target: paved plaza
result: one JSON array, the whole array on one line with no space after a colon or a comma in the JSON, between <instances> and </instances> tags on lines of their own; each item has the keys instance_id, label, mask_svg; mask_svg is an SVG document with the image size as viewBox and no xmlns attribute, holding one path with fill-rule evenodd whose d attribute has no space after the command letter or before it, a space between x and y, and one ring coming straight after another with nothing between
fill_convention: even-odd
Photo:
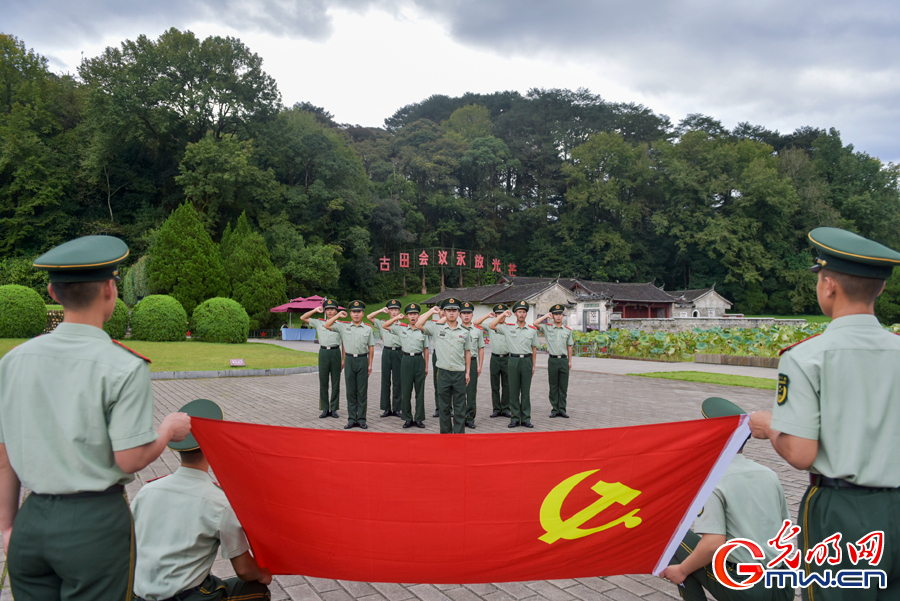
<instances>
[{"instance_id":1,"label":"paved plaza","mask_svg":"<svg viewBox=\"0 0 900 601\"><path fill-rule=\"evenodd\" d=\"M570 383L568 409L571 419L549 419L550 406L547 397L546 355L540 357L532 388L532 430L507 428L508 418L489 418L491 407L489 374L486 366L478 384L478 411L475 430L467 429L467 436L488 432L523 435L546 431L612 427L700 419L700 403L709 396L726 397L749 411L771 408L775 391L644 378L623 374L656 371L693 370L777 378L776 370L760 368L576 358ZM627 575L602 578L466 585L394 584L339 581L296 575L275 577L271 587L273 600L332 601L480 601L554 601L657 600L679 598L673 584L649 575ZM153 381L157 420L195 398L208 398L222 405L227 420L296 427L342 430L346 422L346 395L342 381L340 419L319 419L317 373L284 376L165 380ZM426 385L426 428L402 430L399 417L380 418L380 361L377 355L369 383L368 406L368 432L356 429L345 432L347 436L366 436L378 432L404 432L411 436L438 432L438 420L430 417L436 408L430 370ZM794 518L807 481L805 472L797 472L776 455L768 442L751 440L745 450L747 456L775 470L780 477ZM167 450L158 460L137 475L127 489L130 499L147 480L172 473L178 466L177 454ZM229 562L219 558L212 571L223 578L234 575ZM315 343L280 343L304 350L315 350ZM11 598L7 580L1 595Z\"/></svg>"}]
</instances>

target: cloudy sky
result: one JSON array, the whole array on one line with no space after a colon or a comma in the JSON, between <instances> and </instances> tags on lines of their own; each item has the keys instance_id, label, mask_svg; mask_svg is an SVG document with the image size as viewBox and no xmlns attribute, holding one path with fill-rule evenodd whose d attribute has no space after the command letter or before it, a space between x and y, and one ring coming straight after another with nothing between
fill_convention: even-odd
<instances>
[{"instance_id":1,"label":"cloudy sky","mask_svg":"<svg viewBox=\"0 0 900 601\"><path fill-rule=\"evenodd\" d=\"M264 59L264 69L276 79L286 105L305 100L329 110L339 122L378 126L398 108L434 94L460 95L467 92L585 87L611 101L641 103L677 122L689 113L703 113L721 120L729 129L742 120L787 132L805 125L840 129L844 143L887 161L900 162L900 5L894 0L843 1L833 0L630 0L157 0L139 3L108 0L35 0L4 3L0 10L0 31L18 36L29 47L48 57L53 70L74 72L81 59L144 33L154 38L167 28L189 29L199 36L234 35Z\"/></svg>"}]
</instances>

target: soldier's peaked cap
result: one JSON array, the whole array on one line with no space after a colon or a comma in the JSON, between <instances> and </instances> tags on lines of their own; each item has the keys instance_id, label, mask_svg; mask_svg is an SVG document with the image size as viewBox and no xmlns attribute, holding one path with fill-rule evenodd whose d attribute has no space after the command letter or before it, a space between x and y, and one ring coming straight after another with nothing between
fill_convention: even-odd
<instances>
[{"instance_id":1,"label":"soldier's peaked cap","mask_svg":"<svg viewBox=\"0 0 900 601\"><path fill-rule=\"evenodd\" d=\"M566 308L562 305L560 304L556 304L551 307L550 312L551 313L564 313L565 309Z\"/></svg>"},{"instance_id":2,"label":"soldier's peaked cap","mask_svg":"<svg viewBox=\"0 0 900 601\"><path fill-rule=\"evenodd\" d=\"M894 267L900 264L900 253L884 245L851 232L838 228L823 227L812 230L808 235L812 244L818 251L816 263L809 271L817 272L823 268L837 272L864 277L883 279L890 277Z\"/></svg>"},{"instance_id":3,"label":"soldier's peaked cap","mask_svg":"<svg viewBox=\"0 0 900 601\"><path fill-rule=\"evenodd\" d=\"M710 397L703 402L701 408L701 412L705 418L711 418L732 416L745 414L746 412L734 403L723 398L717 397Z\"/></svg>"},{"instance_id":4,"label":"soldier's peaked cap","mask_svg":"<svg viewBox=\"0 0 900 601\"><path fill-rule=\"evenodd\" d=\"M446 300L443 305L443 309L460 309L460 302L456 297L451 297Z\"/></svg>"},{"instance_id":5,"label":"soldier's peaked cap","mask_svg":"<svg viewBox=\"0 0 900 601\"><path fill-rule=\"evenodd\" d=\"M404 311L406 314L413 313L421 313L421 305L414 303L410 303L405 307Z\"/></svg>"},{"instance_id":6,"label":"soldier's peaked cap","mask_svg":"<svg viewBox=\"0 0 900 601\"><path fill-rule=\"evenodd\" d=\"M323 308L326 309L338 309L339 307L338 303L335 300L331 299L326 299L324 303L323 304Z\"/></svg>"},{"instance_id":7,"label":"soldier's peaked cap","mask_svg":"<svg viewBox=\"0 0 900 601\"><path fill-rule=\"evenodd\" d=\"M191 417L198 417L219 420L223 420L223 410L214 402L207 399L196 399L179 408L179 412L185 413ZM189 451L196 450L200 448L198 443L191 433L183 441L177 442L171 442L167 445L169 449L176 451Z\"/></svg>"},{"instance_id":8,"label":"soldier's peaked cap","mask_svg":"<svg viewBox=\"0 0 900 601\"><path fill-rule=\"evenodd\" d=\"M398 300L392 299L386 304L386 308L388 309L397 308L395 309L400 309L402 305L401 304Z\"/></svg>"},{"instance_id":9,"label":"soldier's peaked cap","mask_svg":"<svg viewBox=\"0 0 900 601\"><path fill-rule=\"evenodd\" d=\"M361 301L355 300L350 303L349 307L350 311L361 311L365 309L367 305Z\"/></svg>"},{"instance_id":10,"label":"soldier's peaked cap","mask_svg":"<svg viewBox=\"0 0 900 601\"><path fill-rule=\"evenodd\" d=\"M530 307L528 303L525 301L518 301L513 305L512 310L514 312L518 310L523 309L527 311Z\"/></svg>"},{"instance_id":11,"label":"soldier's peaked cap","mask_svg":"<svg viewBox=\"0 0 900 601\"><path fill-rule=\"evenodd\" d=\"M36 259L33 265L36 269L48 271L50 280L58 283L103 281L111 279L118 279L118 264L130 255L127 244L114 236L93 235L79 238L66 242L53 248Z\"/></svg>"},{"instance_id":12,"label":"soldier's peaked cap","mask_svg":"<svg viewBox=\"0 0 900 601\"><path fill-rule=\"evenodd\" d=\"M470 302L463 302L460 308L460 312L463 313L473 313L474 311L474 307L472 303Z\"/></svg>"},{"instance_id":13,"label":"soldier's peaked cap","mask_svg":"<svg viewBox=\"0 0 900 601\"><path fill-rule=\"evenodd\" d=\"M493 307L493 312L495 313L499 313L507 310L508 309L507 305L503 304L504 303L499 303Z\"/></svg>"}]
</instances>

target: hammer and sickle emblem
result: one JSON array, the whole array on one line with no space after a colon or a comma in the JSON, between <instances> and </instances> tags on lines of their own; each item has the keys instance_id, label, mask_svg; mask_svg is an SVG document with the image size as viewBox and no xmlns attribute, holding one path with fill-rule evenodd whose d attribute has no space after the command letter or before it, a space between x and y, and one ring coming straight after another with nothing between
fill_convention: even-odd
<instances>
[{"instance_id":1,"label":"hammer and sickle emblem","mask_svg":"<svg viewBox=\"0 0 900 601\"><path fill-rule=\"evenodd\" d=\"M543 501L540 511L540 522L546 533L538 538L542 541L551 544L562 538L572 540L593 534L613 527L619 524L624 524L626 528L633 528L642 522L641 518L635 516L639 508L604 525L588 529L579 528L586 522L615 503L626 505L637 497L642 492L630 488L620 483L609 483L599 480L592 488L601 498L564 521L561 517L561 508L565 499L578 484L599 470L590 470L571 476L556 486Z\"/></svg>"}]
</instances>

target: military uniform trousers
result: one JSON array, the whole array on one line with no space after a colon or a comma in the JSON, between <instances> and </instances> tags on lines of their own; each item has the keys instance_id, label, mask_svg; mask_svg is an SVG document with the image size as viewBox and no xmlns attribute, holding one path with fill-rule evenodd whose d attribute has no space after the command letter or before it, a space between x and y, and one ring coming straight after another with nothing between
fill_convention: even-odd
<instances>
[{"instance_id":1,"label":"military uniform trousers","mask_svg":"<svg viewBox=\"0 0 900 601\"><path fill-rule=\"evenodd\" d=\"M713 597L719 601L791 601L794 597L794 591L793 587L767 589L761 581L747 590L733 590L720 583L714 576L712 565L710 564L688 575L682 586L677 587L682 598L688 601L706 601L707 597L704 589L708 590ZM690 529L677 549L669 565L682 563L695 549L701 537ZM734 564L729 563L727 568L734 580L741 582L747 578L736 573Z\"/></svg>"},{"instance_id":2,"label":"military uniform trousers","mask_svg":"<svg viewBox=\"0 0 900 601\"><path fill-rule=\"evenodd\" d=\"M530 390L533 376L532 371L532 357L530 354L522 358L510 355L509 360L509 373L511 422L528 423L531 417L531 409Z\"/></svg>"},{"instance_id":3,"label":"military uniform trousers","mask_svg":"<svg viewBox=\"0 0 900 601\"><path fill-rule=\"evenodd\" d=\"M366 424L367 418L368 362L368 353L358 357L352 357L348 353L345 357L345 382L347 389L347 399L348 423Z\"/></svg>"},{"instance_id":4,"label":"military uniform trousers","mask_svg":"<svg viewBox=\"0 0 900 601\"><path fill-rule=\"evenodd\" d=\"M401 417L406 421L423 421L425 417L425 403L424 394L426 374L425 372L426 364L424 357L421 353L413 356L403 353L401 364ZM416 398L416 406L414 415L412 411L411 401L413 390L415 390Z\"/></svg>"},{"instance_id":5,"label":"military uniform trousers","mask_svg":"<svg viewBox=\"0 0 900 601\"><path fill-rule=\"evenodd\" d=\"M470 362L470 379L469 383L466 387L466 422L474 423L476 415L477 386L478 380L477 357L471 357Z\"/></svg>"},{"instance_id":6,"label":"military uniform trousers","mask_svg":"<svg viewBox=\"0 0 900 601\"><path fill-rule=\"evenodd\" d=\"M163 601L262 601L270 599L270 593L267 586L257 581L244 581L237 577L224 580L210 574L199 586L179 593ZM134 595L134 601L144 601L140 596Z\"/></svg>"},{"instance_id":7,"label":"military uniform trousers","mask_svg":"<svg viewBox=\"0 0 900 601\"><path fill-rule=\"evenodd\" d=\"M341 360L342 354L340 346L332 348L320 348L318 353L319 381L320 389L319 393L320 401L319 410L324 411L337 411L339 407ZM329 397L329 379L331 386L331 391Z\"/></svg>"},{"instance_id":8,"label":"military uniform trousers","mask_svg":"<svg viewBox=\"0 0 900 601\"><path fill-rule=\"evenodd\" d=\"M492 398L492 406L494 411L510 411L509 370L508 372L509 355L500 356L491 354L490 361L490 375Z\"/></svg>"},{"instance_id":9,"label":"military uniform trousers","mask_svg":"<svg viewBox=\"0 0 900 601\"><path fill-rule=\"evenodd\" d=\"M13 595L19 600L40 601L76 599L80 601L126 600L131 594L134 574L135 542L131 514L123 488L116 486L104 492L70 495L50 495L30 494L16 516L7 558Z\"/></svg>"},{"instance_id":10,"label":"military uniform trousers","mask_svg":"<svg viewBox=\"0 0 900 601\"><path fill-rule=\"evenodd\" d=\"M439 372L438 380L440 433L465 433L466 397L465 371L452 371L444 369Z\"/></svg>"},{"instance_id":11,"label":"military uniform trousers","mask_svg":"<svg viewBox=\"0 0 900 601\"><path fill-rule=\"evenodd\" d=\"M804 530L798 538L802 539L803 557L809 549L835 533L841 533L842 561L837 565L816 566L815 562L801 563L800 568L810 572L821 572L826 569L831 569L833 573L839 570L857 570L873 568L863 559L855 566L849 560L845 543L854 543L869 533L879 530L884 532L884 551L880 562L874 569L885 570L888 588L879 590L874 583L870 589L856 588L852 589L830 588L824 589L815 584L802 590L803 600L828 601L842 599L865 600L900 599L900 489L854 488L838 488L834 486L811 484L801 500L799 511L800 525ZM818 476L813 476L814 482L818 482ZM830 559L834 554L833 549L829 554Z\"/></svg>"},{"instance_id":12,"label":"military uniform trousers","mask_svg":"<svg viewBox=\"0 0 900 601\"><path fill-rule=\"evenodd\" d=\"M435 410L439 412L439 399L438 378L439 370L437 367L437 354L432 347L431 351L433 378L434 395L435 403Z\"/></svg>"},{"instance_id":13,"label":"military uniform trousers","mask_svg":"<svg viewBox=\"0 0 900 601\"><path fill-rule=\"evenodd\" d=\"M380 407L382 411L388 410L395 412L401 412L401 372L402 350L399 348L394 348L386 346L382 348L381 365L381 390Z\"/></svg>"},{"instance_id":14,"label":"military uniform trousers","mask_svg":"<svg viewBox=\"0 0 900 601\"><path fill-rule=\"evenodd\" d=\"M558 413L566 411L567 403L567 392L569 380L569 376L568 357L562 358L550 356L548 362L549 398L552 411Z\"/></svg>"}]
</instances>

